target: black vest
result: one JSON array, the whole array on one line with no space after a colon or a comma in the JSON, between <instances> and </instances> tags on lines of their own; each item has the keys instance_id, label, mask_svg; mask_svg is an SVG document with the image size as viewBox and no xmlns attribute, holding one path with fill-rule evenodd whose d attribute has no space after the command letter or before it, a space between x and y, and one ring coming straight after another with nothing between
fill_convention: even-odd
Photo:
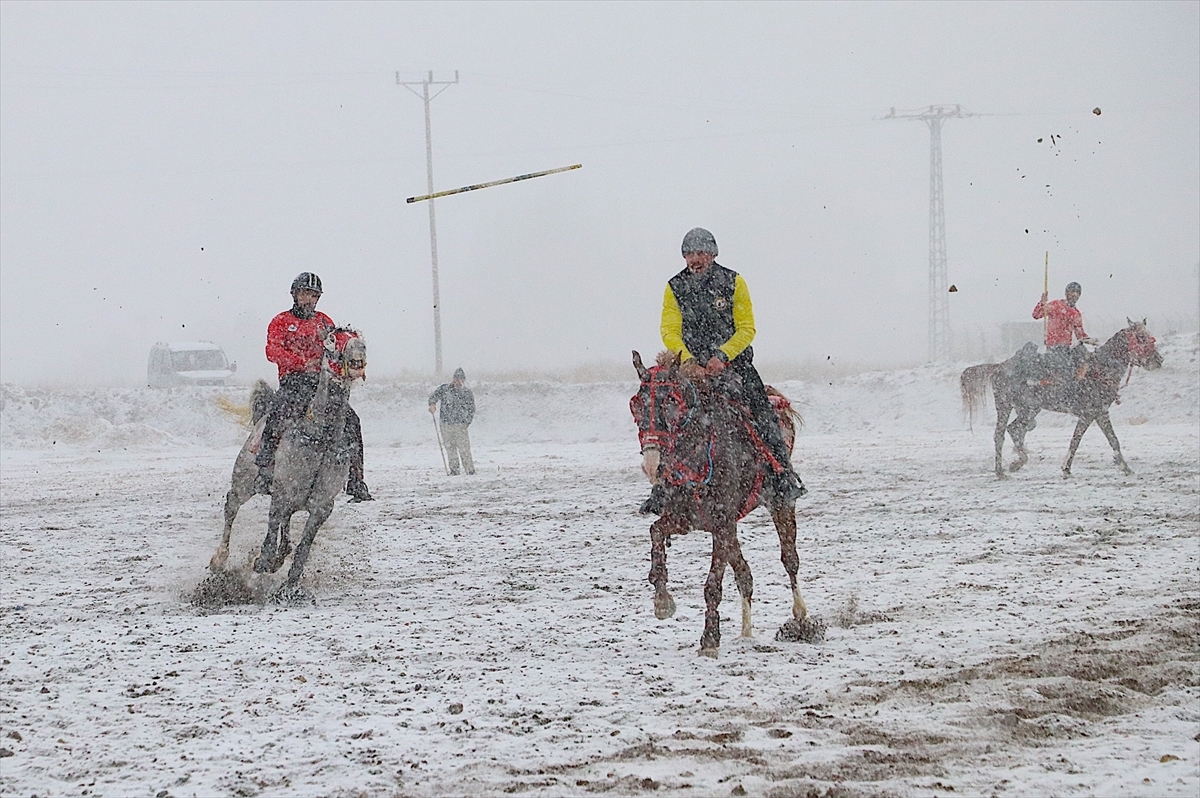
<instances>
[{"instance_id":1,"label":"black vest","mask_svg":"<svg viewBox=\"0 0 1200 798\"><path fill-rule=\"evenodd\" d=\"M683 341L689 352L701 363L707 362L734 333L733 302L737 273L714 262L704 273L696 275L686 268L670 279L668 284L678 303L683 319ZM737 358L748 361L752 359L752 349L748 347Z\"/></svg>"}]
</instances>

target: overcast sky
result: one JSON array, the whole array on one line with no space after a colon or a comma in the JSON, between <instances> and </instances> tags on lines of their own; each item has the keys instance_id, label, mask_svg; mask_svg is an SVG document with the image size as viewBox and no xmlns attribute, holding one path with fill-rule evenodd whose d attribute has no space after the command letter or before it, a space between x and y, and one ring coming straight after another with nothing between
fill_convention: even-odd
<instances>
[{"instance_id":1,"label":"overcast sky","mask_svg":"<svg viewBox=\"0 0 1200 798\"><path fill-rule=\"evenodd\" d=\"M423 102L395 81L461 76L432 103L435 185L441 190L576 163L583 169L443 199L436 204L446 367L480 371L624 362L631 348L656 351L663 283L683 266L679 240L694 225L714 231L724 264L746 276L756 309L758 362L920 363L926 356L930 134L923 122L882 120L888 109L958 103L978 117L949 120L942 129L951 317L959 340L992 335L998 322L1027 319L1042 290L1043 253L1049 251L1052 294L1074 279L1085 286L1080 306L1094 333L1107 333L1126 316L1148 317L1152 331L1195 324L1200 298L1200 5L1196 3L582 3L0 3L0 378L7 382L66 381L137 384L154 341L213 340L250 376L274 374L262 351L268 319L289 307L288 284L299 270L317 271L325 283L321 309L367 335L372 375L434 371L428 208L403 201L426 190Z\"/></svg>"}]
</instances>

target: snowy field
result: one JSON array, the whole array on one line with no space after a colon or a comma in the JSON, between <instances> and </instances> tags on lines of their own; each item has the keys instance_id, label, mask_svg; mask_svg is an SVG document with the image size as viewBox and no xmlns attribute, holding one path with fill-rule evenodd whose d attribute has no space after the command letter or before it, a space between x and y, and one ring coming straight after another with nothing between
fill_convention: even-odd
<instances>
[{"instance_id":1,"label":"snowy field","mask_svg":"<svg viewBox=\"0 0 1200 798\"><path fill-rule=\"evenodd\" d=\"M809 424L798 440L797 468L812 491L798 506L801 589L810 610L828 623L826 640L814 646L773 640L792 603L770 520L759 510L740 524L742 546L755 575L754 639L738 638L738 593L727 573L720 658L697 657L710 540L697 532L675 541L668 562L678 613L655 621L650 600L648 521L633 513L646 491L627 403L634 384L477 384L480 417L472 429L478 475L444 477L424 401L431 386L368 383L355 395L367 440L367 477L377 501L338 507L319 536L304 579L316 606L283 608L264 602L206 610L189 602L220 537L222 500L242 431L215 406L217 395L244 400L245 389L172 391L3 387L0 564L0 794L135 796L751 795L772 796L1191 796L1200 793L1200 371L1195 334L1162 341L1163 370L1135 373L1112 417L1135 477L1119 473L1098 429L1085 436L1069 482L1058 474L1073 422L1046 413L1030 437L1031 463L1003 483L992 476L991 418L977 419L973 433L960 416L957 366L783 383ZM259 497L239 516L230 563L243 567L264 534L267 500ZM254 578L263 596L283 575Z\"/></svg>"}]
</instances>

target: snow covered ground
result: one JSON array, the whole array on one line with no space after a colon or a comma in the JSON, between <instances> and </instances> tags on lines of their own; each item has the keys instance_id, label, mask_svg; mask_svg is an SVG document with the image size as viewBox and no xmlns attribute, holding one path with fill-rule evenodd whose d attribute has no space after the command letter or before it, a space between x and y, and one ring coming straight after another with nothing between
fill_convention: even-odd
<instances>
[{"instance_id":1,"label":"snow covered ground","mask_svg":"<svg viewBox=\"0 0 1200 798\"><path fill-rule=\"evenodd\" d=\"M0 795L22 796L696 795L701 796L1196 795L1200 788L1200 339L1193 334L1162 341L1163 370L1135 373L1113 415L1133 478L1112 467L1107 442L1094 428L1085 438L1069 482L1058 476L1072 421L1046 414L1030 437L1032 462L1009 481L993 479L989 417L968 429L960 414L955 367L785 382L809 424L798 440L798 468L812 492L799 506L801 588L810 610L830 624L824 643L776 643L773 633L790 612L790 598L771 521L759 510L741 523L741 543L756 577L754 639L739 639L737 590L727 576L721 658L697 657L710 540L698 533L676 541L668 561L678 614L657 622L650 606L648 521L633 513L646 491L626 404L634 384L477 384L481 416L472 429L478 475L444 477L424 401L430 386L370 382L355 395L367 439L367 475L377 502L338 506L317 540L304 580L317 605L293 608L257 603L206 610L189 601L220 536L222 499L242 431L215 406L218 394L242 400L245 390L130 390L2 387L0 469ZM255 498L238 517L231 562L243 566L265 532L266 499ZM253 578L264 596L284 574Z\"/></svg>"}]
</instances>

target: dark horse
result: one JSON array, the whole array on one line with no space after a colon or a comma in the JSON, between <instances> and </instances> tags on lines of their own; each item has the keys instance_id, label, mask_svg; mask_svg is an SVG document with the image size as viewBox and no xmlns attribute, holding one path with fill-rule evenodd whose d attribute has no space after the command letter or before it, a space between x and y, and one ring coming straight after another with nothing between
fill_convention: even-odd
<instances>
[{"instance_id":1,"label":"dark horse","mask_svg":"<svg viewBox=\"0 0 1200 798\"><path fill-rule=\"evenodd\" d=\"M972 366L961 373L960 384L964 409L972 420L984 402L987 383L992 384L997 416L994 438L996 476L1004 479L1002 452L1006 430L1012 439L1017 458L1008 467L1015 472L1027 463L1029 457L1024 444L1025 434L1036 426L1035 418L1042 409L1075 415L1078 420L1062 470L1063 478L1069 477L1074 456L1083 435L1094 421L1103 431L1114 452L1114 462L1127 474L1133 473L1123 457L1109 414L1109 407L1117 400L1121 379L1137 365L1153 371L1162 365L1162 359L1145 324L1127 319L1128 326L1115 334L1086 359L1077 370L1074 366L1062 373L1049 372L1031 343L1004 363ZM1008 419L1014 408L1017 416L1010 424Z\"/></svg>"},{"instance_id":2,"label":"dark horse","mask_svg":"<svg viewBox=\"0 0 1200 798\"><path fill-rule=\"evenodd\" d=\"M349 469L349 454L345 431L351 383L365 374L366 345L354 330L339 328L327 333L318 388L305 415L285 425L277 453L266 537L252 567L258 573L277 572L293 549L289 538L290 518L298 511L307 511L308 518L280 596L286 598L297 591L299 580L318 529L331 515L335 499L346 482ZM257 469L253 461L263 431L262 406L268 400L272 389L260 380L251 398L257 424L236 459L225 507L225 526L221 542L209 565L215 573L225 569L233 523L240 507L254 495L253 485Z\"/></svg>"},{"instance_id":3,"label":"dark horse","mask_svg":"<svg viewBox=\"0 0 1200 798\"><path fill-rule=\"evenodd\" d=\"M667 445L671 452L663 454L663 478L667 491L664 511L651 527L651 565L649 580L655 589L654 605L656 618L664 619L674 614L675 603L667 589L666 549L672 536L695 530L709 531L713 542L710 568L704 589L706 608L704 629L700 642L700 653L715 658L720 644L719 611L725 567L731 565L742 600L742 637L752 636L750 609L753 591L752 571L743 556L737 536L737 521L759 505L769 509L779 537L782 562L789 578L793 599L793 616L780 631L779 639L815 641L823 637L823 624L809 619L797 582L799 559L796 547L795 503L781 501L769 490L767 452L754 431L748 409L728 399L731 386L722 382L735 376L727 370L719 379L690 381L680 374L678 355L667 365L646 369L636 351L632 359L642 383L630 405L642 431L652 428L663 432L662 439L646 447ZM658 471L656 451L650 477Z\"/></svg>"}]
</instances>

